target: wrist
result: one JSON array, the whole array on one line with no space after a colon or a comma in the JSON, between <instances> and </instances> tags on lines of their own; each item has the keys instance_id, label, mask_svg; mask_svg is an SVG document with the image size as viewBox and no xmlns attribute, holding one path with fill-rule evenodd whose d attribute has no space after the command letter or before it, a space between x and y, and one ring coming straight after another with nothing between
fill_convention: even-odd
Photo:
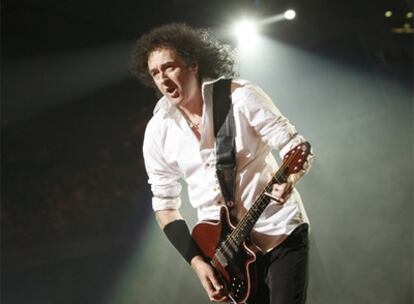
<instances>
[{"instance_id":1,"label":"wrist","mask_svg":"<svg viewBox=\"0 0 414 304\"><path fill-rule=\"evenodd\" d=\"M204 259L201 255L197 255L193 257L190 262L191 267L195 268L201 263L205 263Z\"/></svg>"}]
</instances>

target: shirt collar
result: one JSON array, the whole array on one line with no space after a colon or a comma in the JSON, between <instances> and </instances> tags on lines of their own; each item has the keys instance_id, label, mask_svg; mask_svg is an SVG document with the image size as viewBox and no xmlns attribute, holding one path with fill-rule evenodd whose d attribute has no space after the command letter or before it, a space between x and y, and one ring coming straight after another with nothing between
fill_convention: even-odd
<instances>
[{"instance_id":1,"label":"shirt collar","mask_svg":"<svg viewBox=\"0 0 414 304\"><path fill-rule=\"evenodd\" d=\"M166 114L171 116L175 114L177 110L176 106L171 104L168 100L167 97L163 96L158 101L154 109L153 114L154 114L161 110ZM206 95L206 92L213 84L221 79L226 78L223 76L221 77L216 79L208 78L204 78L202 81L201 90L202 88L202 95L204 99Z\"/></svg>"}]
</instances>

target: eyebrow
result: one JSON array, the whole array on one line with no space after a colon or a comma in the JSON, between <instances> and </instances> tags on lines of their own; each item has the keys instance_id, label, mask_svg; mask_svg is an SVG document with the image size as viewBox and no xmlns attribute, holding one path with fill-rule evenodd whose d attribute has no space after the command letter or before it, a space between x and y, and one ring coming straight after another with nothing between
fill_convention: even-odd
<instances>
[{"instance_id":1,"label":"eyebrow","mask_svg":"<svg viewBox=\"0 0 414 304\"><path fill-rule=\"evenodd\" d=\"M161 69L162 69L166 66L172 64L173 64L177 61L173 60L169 60L171 61L163 62L165 63L161 64ZM152 76L152 73L156 70L157 70L156 66L155 68L149 70L149 72Z\"/></svg>"}]
</instances>

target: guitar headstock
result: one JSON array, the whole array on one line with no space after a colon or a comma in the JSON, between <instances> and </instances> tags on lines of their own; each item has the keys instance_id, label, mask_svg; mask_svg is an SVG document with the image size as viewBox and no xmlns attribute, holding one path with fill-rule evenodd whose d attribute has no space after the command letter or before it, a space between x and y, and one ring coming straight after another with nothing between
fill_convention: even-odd
<instances>
[{"instance_id":1,"label":"guitar headstock","mask_svg":"<svg viewBox=\"0 0 414 304\"><path fill-rule=\"evenodd\" d=\"M283 172L286 177L292 174L295 174L303 170L308 158L309 154L311 154L311 147L309 142L305 142L296 146L292 149L284 156L282 166L284 168Z\"/></svg>"}]
</instances>

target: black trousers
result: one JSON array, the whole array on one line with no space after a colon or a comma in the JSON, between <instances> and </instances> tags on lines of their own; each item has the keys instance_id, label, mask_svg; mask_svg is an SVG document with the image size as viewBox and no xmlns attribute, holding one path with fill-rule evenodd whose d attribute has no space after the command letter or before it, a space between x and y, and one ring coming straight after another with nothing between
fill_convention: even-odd
<instances>
[{"instance_id":1,"label":"black trousers","mask_svg":"<svg viewBox=\"0 0 414 304\"><path fill-rule=\"evenodd\" d=\"M248 301L248 304L304 304L306 301L306 296L308 281L308 261L309 249L308 226L306 223L299 226L277 247L270 252L258 258L257 264L258 278L258 287L256 292L252 298Z\"/></svg>"}]
</instances>

